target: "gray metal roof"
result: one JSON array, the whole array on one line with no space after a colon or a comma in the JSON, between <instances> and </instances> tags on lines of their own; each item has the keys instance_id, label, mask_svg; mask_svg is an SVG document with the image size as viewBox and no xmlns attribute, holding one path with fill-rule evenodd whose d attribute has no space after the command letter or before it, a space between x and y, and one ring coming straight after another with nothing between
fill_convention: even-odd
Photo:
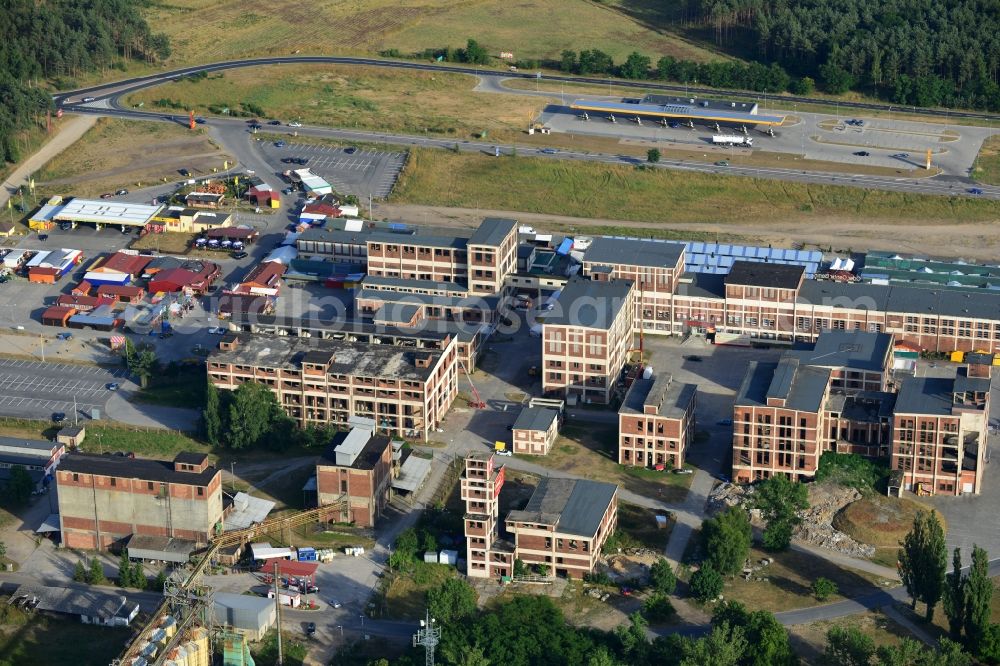
<instances>
[{"instance_id":1,"label":"gray metal roof","mask_svg":"<svg viewBox=\"0 0 1000 666\"><path fill-rule=\"evenodd\" d=\"M837 413L843 417L855 422L877 423L886 422L892 418L893 410L896 400L896 394L888 392L865 391L848 395L842 392L837 392L829 394L824 410Z\"/></svg>"},{"instance_id":2,"label":"gray metal roof","mask_svg":"<svg viewBox=\"0 0 1000 666\"><path fill-rule=\"evenodd\" d=\"M685 272L678 283L676 291L678 295L703 298L720 299L725 299L725 275L701 273L691 273Z\"/></svg>"},{"instance_id":3,"label":"gray metal roof","mask_svg":"<svg viewBox=\"0 0 1000 666\"><path fill-rule=\"evenodd\" d=\"M395 489L411 492L415 491L423 482L430 470L432 460L413 455L412 452L403 462L400 468L399 475L391 482L391 486Z\"/></svg>"},{"instance_id":4,"label":"gray metal roof","mask_svg":"<svg viewBox=\"0 0 1000 666\"><path fill-rule=\"evenodd\" d=\"M638 378L634 380L627 393L619 412L633 414L642 413L646 405L655 406L659 415L671 418L679 418L683 417L696 394L697 385L688 383L674 382L670 373L662 373L651 379Z\"/></svg>"},{"instance_id":5,"label":"gray metal roof","mask_svg":"<svg viewBox=\"0 0 1000 666\"><path fill-rule=\"evenodd\" d=\"M513 425L513 430L522 430L547 431L553 422L558 416L558 412L554 409L529 407L522 409Z\"/></svg>"},{"instance_id":6,"label":"gray metal roof","mask_svg":"<svg viewBox=\"0 0 1000 666\"><path fill-rule=\"evenodd\" d=\"M868 283L841 283L805 280L799 293L798 304L807 303L872 311L882 311L906 314L921 314L992 320L1000 319L1000 293L991 291L970 289L964 290L944 289L930 285L924 286L877 285Z\"/></svg>"},{"instance_id":7,"label":"gray metal roof","mask_svg":"<svg viewBox=\"0 0 1000 666\"><path fill-rule=\"evenodd\" d=\"M494 311L499 303L499 297L494 295L486 296L468 294L451 296L415 293L407 293L388 290L361 288L357 293L356 299L368 299L394 303L408 303L421 305L474 308L490 311Z\"/></svg>"},{"instance_id":8,"label":"gray metal roof","mask_svg":"<svg viewBox=\"0 0 1000 666\"><path fill-rule=\"evenodd\" d=\"M902 382L896 401L895 414L951 415L953 404L954 378L944 377L905 377Z\"/></svg>"},{"instance_id":9,"label":"gray metal roof","mask_svg":"<svg viewBox=\"0 0 1000 666\"><path fill-rule=\"evenodd\" d=\"M830 330L821 332L812 350L794 350L786 353L799 359L802 364L824 367L846 368L858 370L879 371L885 368L892 344L892 336L888 334L856 330L852 331Z\"/></svg>"},{"instance_id":10,"label":"gray metal roof","mask_svg":"<svg viewBox=\"0 0 1000 666\"><path fill-rule=\"evenodd\" d=\"M315 351L331 352L332 356L328 373L335 374L368 377L380 377L424 381L433 373L442 354L440 350L430 348L410 349L384 345L373 345L336 340L328 340L282 336L247 336L234 351L217 350L208 357L208 363L241 364L276 369L298 370L305 354ZM416 355L433 357L429 367L417 367L414 362Z\"/></svg>"},{"instance_id":11,"label":"gray metal roof","mask_svg":"<svg viewBox=\"0 0 1000 666\"><path fill-rule=\"evenodd\" d=\"M182 564L187 563L196 546L194 542L181 539L155 536L133 534L129 540L127 548L130 558L148 560L162 560Z\"/></svg>"},{"instance_id":12,"label":"gray metal roof","mask_svg":"<svg viewBox=\"0 0 1000 666\"><path fill-rule=\"evenodd\" d=\"M577 277L568 281L563 288L553 310L544 315L543 325L565 325L592 328L608 329L614 321L625 304L632 287L632 281L625 280L592 281Z\"/></svg>"},{"instance_id":13,"label":"gray metal roof","mask_svg":"<svg viewBox=\"0 0 1000 666\"><path fill-rule=\"evenodd\" d=\"M104 591L91 587L85 589L62 587L52 587L35 584L23 584L16 589L10 598L15 600L21 597L37 600L36 609L46 611L100 618L105 621L115 617L129 617L130 609L138 604L128 602L127 598L123 595Z\"/></svg>"},{"instance_id":14,"label":"gray metal roof","mask_svg":"<svg viewBox=\"0 0 1000 666\"><path fill-rule=\"evenodd\" d=\"M406 324L412 321L421 309L417 304L397 303L387 303L382 305L375 314L374 320L381 322L395 324Z\"/></svg>"},{"instance_id":15,"label":"gray metal roof","mask_svg":"<svg viewBox=\"0 0 1000 666\"><path fill-rule=\"evenodd\" d=\"M204 472L175 471L173 461L146 459L76 453L64 456L61 460L59 470L63 472L71 472L100 475L197 486L207 486L219 472L215 467L207 467Z\"/></svg>"},{"instance_id":16,"label":"gray metal roof","mask_svg":"<svg viewBox=\"0 0 1000 666\"><path fill-rule=\"evenodd\" d=\"M488 217L483 219L479 226L468 240L468 245L493 246L499 246L502 242L511 232L517 228L517 221L509 218Z\"/></svg>"},{"instance_id":17,"label":"gray metal roof","mask_svg":"<svg viewBox=\"0 0 1000 666\"><path fill-rule=\"evenodd\" d=\"M540 481L523 511L510 511L507 520L555 525L557 533L587 537L593 537L597 532L604 516L615 497L618 489L617 485L594 481L562 478L544 477Z\"/></svg>"},{"instance_id":18,"label":"gray metal roof","mask_svg":"<svg viewBox=\"0 0 1000 666\"><path fill-rule=\"evenodd\" d=\"M264 499L251 496L244 492L239 492L233 497L232 508L224 518L225 531L241 529L263 522L275 505L274 501Z\"/></svg>"},{"instance_id":19,"label":"gray metal roof","mask_svg":"<svg viewBox=\"0 0 1000 666\"><path fill-rule=\"evenodd\" d=\"M751 361L736 396L735 406L765 406L769 397L784 399L786 408L804 411L818 411L822 405L831 374L828 369L800 366L795 358L785 357L779 363Z\"/></svg>"},{"instance_id":20,"label":"gray metal roof","mask_svg":"<svg viewBox=\"0 0 1000 666\"><path fill-rule=\"evenodd\" d=\"M684 246L676 243L652 240L627 239L608 237L598 237L593 239L592 243L584 254L584 262L591 262L613 264L624 264L651 267L675 267L684 250Z\"/></svg>"}]
</instances>

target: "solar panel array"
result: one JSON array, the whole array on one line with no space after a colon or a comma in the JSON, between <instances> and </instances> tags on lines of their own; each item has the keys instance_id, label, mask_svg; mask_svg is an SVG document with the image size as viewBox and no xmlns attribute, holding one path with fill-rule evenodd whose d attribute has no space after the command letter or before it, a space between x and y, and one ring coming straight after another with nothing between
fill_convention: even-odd
<instances>
[{"instance_id":1,"label":"solar panel array","mask_svg":"<svg viewBox=\"0 0 1000 666\"><path fill-rule=\"evenodd\" d=\"M648 242L659 242L685 245L685 268L687 272L724 275L728 274L735 261L741 261L804 266L806 278L813 278L817 272L822 261L822 253L815 250L800 250L696 241L676 241L652 239L640 239L620 236L615 238Z\"/></svg>"}]
</instances>

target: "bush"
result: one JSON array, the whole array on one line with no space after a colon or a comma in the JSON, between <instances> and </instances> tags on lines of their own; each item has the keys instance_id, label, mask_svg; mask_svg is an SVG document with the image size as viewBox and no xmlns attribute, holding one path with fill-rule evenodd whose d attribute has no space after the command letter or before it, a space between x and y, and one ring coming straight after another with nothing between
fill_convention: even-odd
<instances>
[{"instance_id":1,"label":"bush","mask_svg":"<svg viewBox=\"0 0 1000 666\"><path fill-rule=\"evenodd\" d=\"M648 620L652 622L668 622L675 616L676 612L670 600L666 594L655 593L643 602L643 613Z\"/></svg>"},{"instance_id":2,"label":"bush","mask_svg":"<svg viewBox=\"0 0 1000 666\"><path fill-rule=\"evenodd\" d=\"M888 467L881 461L874 461L855 454L841 454L829 451L822 454L816 474L816 482L830 480L841 485L856 488L863 492L880 489L889 472Z\"/></svg>"},{"instance_id":3,"label":"bush","mask_svg":"<svg viewBox=\"0 0 1000 666\"><path fill-rule=\"evenodd\" d=\"M650 579L653 589L658 593L668 595L673 593L676 589L677 579L668 561L663 558L661 558L650 567Z\"/></svg>"},{"instance_id":4,"label":"bush","mask_svg":"<svg viewBox=\"0 0 1000 666\"><path fill-rule=\"evenodd\" d=\"M609 586L614 585L614 583L608 574L600 571L599 573L585 574L583 578L585 582L592 584ZM515 575L518 575L516 570L517 568L517 563L522 561L518 560L515 561Z\"/></svg>"},{"instance_id":5,"label":"bush","mask_svg":"<svg viewBox=\"0 0 1000 666\"><path fill-rule=\"evenodd\" d=\"M819 577L812 583L812 592L816 599L820 601L825 601L830 597L838 593L838 587L836 583L831 580L824 577Z\"/></svg>"},{"instance_id":6,"label":"bush","mask_svg":"<svg viewBox=\"0 0 1000 666\"><path fill-rule=\"evenodd\" d=\"M706 602L716 599L722 593L724 586L724 582L722 574L709 565L704 565L696 572L692 576L690 584L692 592L699 601Z\"/></svg>"}]
</instances>

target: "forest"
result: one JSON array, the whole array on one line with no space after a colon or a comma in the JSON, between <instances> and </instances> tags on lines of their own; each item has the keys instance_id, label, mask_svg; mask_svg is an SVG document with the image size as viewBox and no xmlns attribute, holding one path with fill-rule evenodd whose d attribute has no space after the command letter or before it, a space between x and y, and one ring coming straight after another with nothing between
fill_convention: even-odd
<instances>
[{"instance_id":1,"label":"forest","mask_svg":"<svg viewBox=\"0 0 1000 666\"><path fill-rule=\"evenodd\" d=\"M165 34L153 33L141 14L141 9L148 4L147 0L7 0L0 5L0 160L13 163L20 158L21 147L17 136L21 131L44 124L45 114L52 106L47 86L72 87L74 78L86 73L114 68L124 69L128 60L158 61L169 56L170 46Z\"/></svg>"},{"instance_id":2,"label":"forest","mask_svg":"<svg viewBox=\"0 0 1000 666\"><path fill-rule=\"evenodd\" d=\"M777 63L793 76L814 78L827 92L838 93L853 89L872 92L889 101L903 105L960 107L972 109L1000 110L1000 3L988 0L683 0L675 15L682 23L702 29L722 49L767 63Z\"/></svg>"}]
</instances>

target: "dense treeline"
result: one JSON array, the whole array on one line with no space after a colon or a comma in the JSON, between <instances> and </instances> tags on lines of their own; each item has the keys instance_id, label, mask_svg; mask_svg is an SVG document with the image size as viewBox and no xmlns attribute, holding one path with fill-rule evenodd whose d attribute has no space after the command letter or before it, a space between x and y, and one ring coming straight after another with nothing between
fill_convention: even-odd
<instances>
[{"instance_id":1,"label":"dense treeline","mask_svg":"<svg viewBox=\"0 0 1000 666\"><path fill-rule=\"evenodd\" d=\"M38 87L42 81L74 77L88 71L124 66L124 61L135 59L156 60L169 57L170 49L166 35L153 33L140 14L146 0L7 0L0 5L0 160L18 161L20 152L14 136L16 132L40 123L51 106L50 95Z\"/></svg>"},{"instance_id":2,"label":"dense treeline","mask_svg":"<svg viewBox=\"0 0 1000 666\"><path fill-rule=\"evenodd\" d=\"M761 61L778 63L793 74L814 77L830 92L842 92L851 88L871 90L894 102L923 106L942 105L981 109L1000 110L1000 3L990 0L683 0L682 18L711 30L718 45L749 47Z\"/></svg>"}]
</instances>

